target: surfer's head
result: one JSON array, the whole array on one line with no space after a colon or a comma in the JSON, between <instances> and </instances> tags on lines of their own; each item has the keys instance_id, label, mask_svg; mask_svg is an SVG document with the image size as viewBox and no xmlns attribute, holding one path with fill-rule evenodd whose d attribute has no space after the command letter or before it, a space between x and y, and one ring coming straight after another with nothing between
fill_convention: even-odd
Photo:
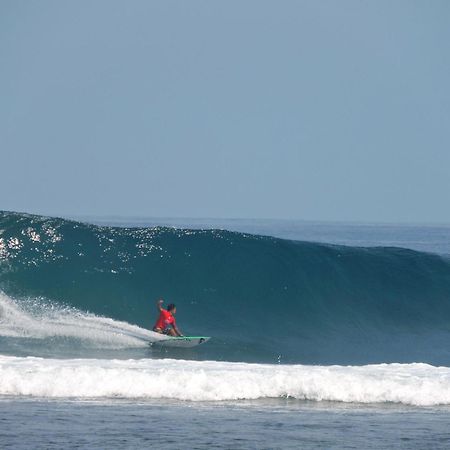
<instances>
[{"instance_id":1,"label":"surfer's head","mask_svg":"<svg viewBox=\"0 0 450 450\"><path fill-rule=\"evenodd\" d=\"M173 314L177 313L176 312L176 305L172 303L167 306L167 311L171 312Z\"/></svg>"}]
</instances>

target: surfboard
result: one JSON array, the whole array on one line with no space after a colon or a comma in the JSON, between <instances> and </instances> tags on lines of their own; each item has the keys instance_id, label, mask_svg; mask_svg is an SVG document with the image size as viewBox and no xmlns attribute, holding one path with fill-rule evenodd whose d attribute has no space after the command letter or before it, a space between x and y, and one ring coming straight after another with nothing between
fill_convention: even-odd
<instances>
[{"instance_id":1,"label":"surfboard","mask_svg":"<svg viewBox=\"0 0 450 450\"><path fill-rule=\"evenodd\" d=\"M194 347L201 344L205 343L211 338L204 336L193 336L171 337L168 336L163 339L158 340L151 343L152 346L171 347L185 348Z\"/></svg>"}]
</instances>

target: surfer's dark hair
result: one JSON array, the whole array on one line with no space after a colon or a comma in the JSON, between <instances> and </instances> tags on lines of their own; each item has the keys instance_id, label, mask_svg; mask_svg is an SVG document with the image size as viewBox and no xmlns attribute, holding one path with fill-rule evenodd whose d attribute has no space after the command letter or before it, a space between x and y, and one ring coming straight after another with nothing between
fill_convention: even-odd
<instances>
[{"instance_id":1,"label":"surfer's dark hair","mask_svg":"<svg viewBox=\"0 0 450 450\"><path fill-rule=\"evenodd\" d=\"M167 306L167 311L169 311L169 312L176 308L175 304L172 303Z\"/></svg>"}]
</instances>

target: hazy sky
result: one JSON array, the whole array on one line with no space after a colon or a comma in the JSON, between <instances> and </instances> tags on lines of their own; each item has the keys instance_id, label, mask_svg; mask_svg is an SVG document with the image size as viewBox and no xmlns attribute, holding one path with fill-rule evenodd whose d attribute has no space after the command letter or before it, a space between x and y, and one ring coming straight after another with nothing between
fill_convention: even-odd
<instances>
[{"instance_id":1,"label":"hazy sky","mask_svg":"<svg viewBox=\"0 0 450 450\"><path fill-rule=\"evenodd\" d=\"M0 209L64 215L106 215L137 216L276 218L399 222L450 222L450 1L428 1L259 1L149 1L46 1L0 0Z\"/></svg>"}]
</instances>

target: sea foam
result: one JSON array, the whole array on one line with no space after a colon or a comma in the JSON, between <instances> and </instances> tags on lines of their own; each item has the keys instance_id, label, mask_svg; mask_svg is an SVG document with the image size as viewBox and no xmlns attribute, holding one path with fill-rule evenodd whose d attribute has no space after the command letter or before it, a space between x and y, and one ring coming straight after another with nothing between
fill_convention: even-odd
<instances>
[{"instance_id":1,"label":"sea foam","mask_svg":"<svg viewBox=\"0 0 450 450\"><path fill-rule=\"evenodd\" d=\"M173 399L187 401L216 401L273 398L292 398L303 400L366 403L381 403L390 402L422 406L450 404L450 368L432 366L424 364L389 364L358 366L321 366L253 364L209 361L189 361L168 359L158 360L149 359L131 360L69 359L64 360L27 357L0 356L0 395L87 399L106 398L151 399Z\"/></svg>"},{"instance_id":2,"label":"sea foam","mask_svg":"<svg viewBox=\"0 0 450 450\"><path fill-rule=\"evenodd\" d=\"M0 336L16 338L31 338L35 339L58 338L66 338L83 341L85 345L97 348L110 348L117 349L122 348L147 347L149 342L162 339L161 335L126 322L100 316L56 303L37 298L32 298L24 300L15 300L0 291Z\"/></svg>"}]
</instances>

